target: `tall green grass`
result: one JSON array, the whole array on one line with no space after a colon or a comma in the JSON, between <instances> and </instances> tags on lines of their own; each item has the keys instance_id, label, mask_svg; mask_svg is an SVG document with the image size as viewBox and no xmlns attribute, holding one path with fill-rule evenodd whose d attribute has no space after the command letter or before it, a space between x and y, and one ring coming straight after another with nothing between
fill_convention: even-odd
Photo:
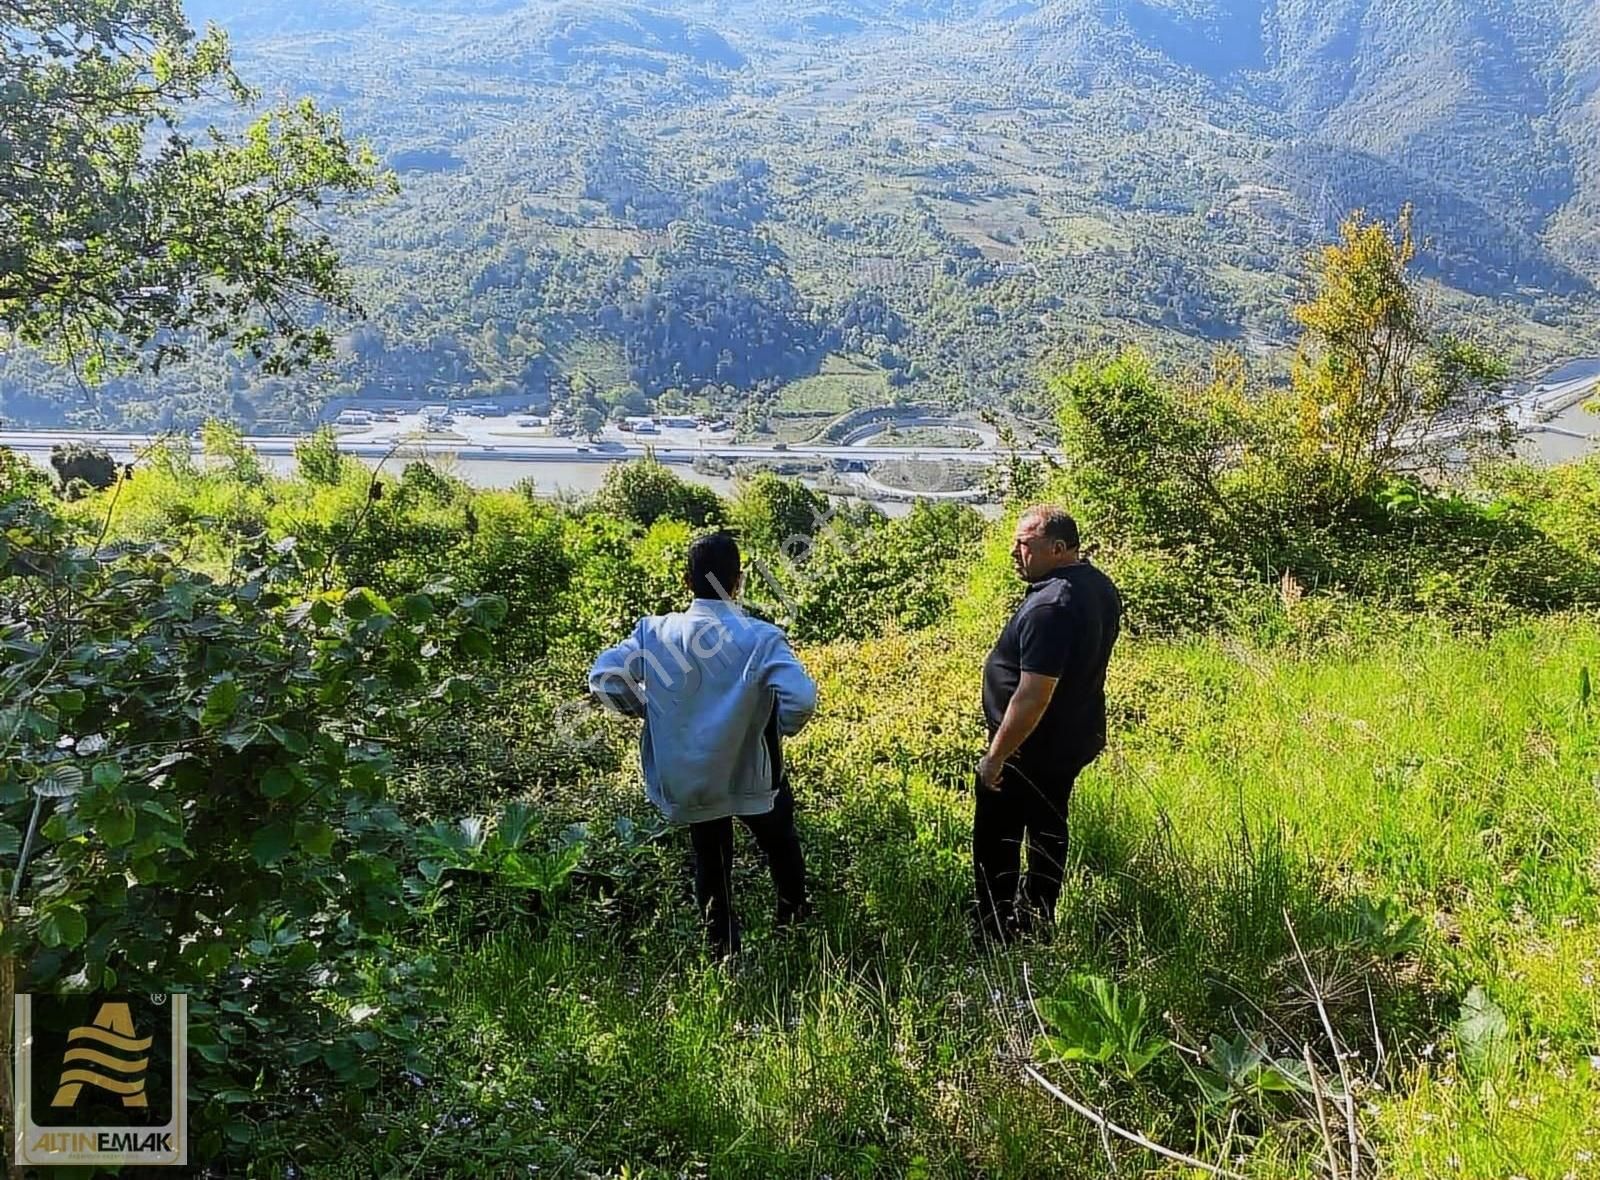
<instances>
[{"instance_id":1,"label":"tall green grass","mask_svg":"<svg viewBox=\"0 0 1600 1180\"><path fill-rule=\"evenodd\" d=\"M464 897L425 942L440 972L437 1075L373 1108L351 1136L364 1150L323 1175L774 1177L1188 1175L1185 1169L1100 1132L1026 1080L1040 1029L1030 1001L1088 970L1146 996L1160 1032L1180 1045L1129 1083L1087 1064L1042 1066L1048 1078L1122 1126L1252 1177L1328 1176L1326 1141L1304 1107L1259 1107L1224 1118L1203 1113L1187 1063L1215 1035L1257 1032L1275 1053L1330 1061L1319 999L1357 1077L1364 1166L1398 1177L1578 1177L1600 1174L1600 913L1600 803L1595 780L1599 704L1580 691L1581 669L1600 670L1600 626L1553 620L1482 640L1422 629L1305 654L1220 641L1126 647L1116 664L1113 748L1083 776L1073 806L1074 863L1055 941L992 953L972 945L962 910L970 888L968 778L978 745L976 628L805 652L822 681L823 710L791 758L819 909L808 928L780 934L770 928L771 886L742 836L736 896L747 923L746 952L730 968L709 964L699 946L679 833L624 841L610 830L616 816L651 822L623 744L608 775L527 788L555 831L586 822L591 840L585 870L556 910L530 918ZM1485 1060L1466 1060L1454 1030L1466 992L1477 986L1506 1018L1507 1033ZM1383 905L1421 920L1398 947L1383 947L1370 915Z\"/></svg>"}]
</instances>

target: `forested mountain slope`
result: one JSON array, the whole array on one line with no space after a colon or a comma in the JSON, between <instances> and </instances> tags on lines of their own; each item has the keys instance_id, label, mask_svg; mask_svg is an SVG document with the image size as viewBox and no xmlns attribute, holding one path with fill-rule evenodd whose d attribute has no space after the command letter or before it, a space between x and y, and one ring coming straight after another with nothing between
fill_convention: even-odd
<instances>
[{"instance_id":1,"label":"forested mountain slope","mask_svg":"<svg viewBox=\"0 0 1600 1180\"><path fill-rule=\"evenodd\" d=\"M1137 339L1171 360L1201 361L1215 341L1243 348L1262 366L1282 365L1289 332L1282 313L1308 250L1357 205L1387 216L1413 201L1444 313L1489 335L1521 367L1592 347L1600 250L1600 15L1584 0L990 0L779 4L756 0L658 0L654 3L362 0L338 4L191 0L190 15L231 30L241 72L273 99L307 93L338 107L401 176L399 200L330 225L359 275L370 321L349 330L337 365L303 380L271 380L216 352L153 379L115 381L92 408L74 394L70 416L97 424L164 425L222 411L258 430L293 428L329 396L581 398L643 410L652 398L736 415L752 430L783 410L785 383L817 372L829 351L855 353L883 370L879 388L908 399L1037 411L1033 376L1044 357ZM57 421L74 381L25 353L0 354L0 413L10 420Z\"/></svg>"}]
</instances>

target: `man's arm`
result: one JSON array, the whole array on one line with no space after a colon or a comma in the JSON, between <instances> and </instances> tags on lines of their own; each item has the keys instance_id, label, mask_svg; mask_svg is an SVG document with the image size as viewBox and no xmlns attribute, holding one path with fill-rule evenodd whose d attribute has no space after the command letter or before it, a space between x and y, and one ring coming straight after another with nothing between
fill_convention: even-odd
<instances>
[{"instance_id":1,"label":"man's arm","mask_svg":"<svg viewBox=\"0 0 1600 1180\"><path fill-rule=\"evenodd\" d=\"M1019 683L984 757L980 759L978 772L983 785L990 790L999 790L1005 763L1018 751L1039 725L1057 689L1058 683L1065 671L1073 644L1073 616L1063 603L1040 603L1028 612L1019 623Z\"/></svg>"},{"instance_id":2,"label":"man's arm","mask_svg":"<svg viewBox=\"0 0 1600 1180\"><path fill-rule=\"evenodd\" d=\"M591 693L607 709L630 717L643 718L646 714L643 686L639 682L634 669L642 649L641 635L644 623L640 622L630 636L621 643L600 653L590 671L588 681Z\"/></svg>"},{"instance_id":3,"label":"man's arm","mask_svg":"<svg viewBox=\"0 0 1600 1180\"><path fill-rule=\"evenodd\" d=\"M768 651L765 667L765 681L776 697L779 729L783 736L795 736L811 718L817 703L817 686L793 652L782 632L777 632Z\"/></svg>"},{"instance_id":4,"label":"man's arm","mask_svg":"<svg viewBox=\"0 0 1600 1180\"><path fill-rule=\"evenodd\" d=\"M985 787L993 791L999 788L1005 762L1017 751L1038 726L1052 699L1059 680L1038 673L1023 671L1018 686L984 757L980 760L978 773Z\"/></svg>"}]
</instances>

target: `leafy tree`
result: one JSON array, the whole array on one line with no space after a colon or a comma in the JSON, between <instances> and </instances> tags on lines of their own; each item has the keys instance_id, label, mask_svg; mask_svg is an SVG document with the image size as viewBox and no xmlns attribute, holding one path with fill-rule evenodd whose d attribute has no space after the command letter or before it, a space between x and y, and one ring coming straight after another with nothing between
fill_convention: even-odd
<instances>
[{"instance_id":1,"label":"leafy tree","mask_svg":"<svg viewBox=\"0 0 1600 1180\"><path fill-rule=\"evenodd\" d=\"M719 497L710 488L683 480L664 464L651 457L642 461L612 466L607 472L602 488L596 495L594 505L600 512L632 521L647 528L661 518L674 518L699 529L722 521L724 507Z\"/></svg>"},{"instance_id":2,"label":"leafy tree","mask_svg":"<svg viewBox=\"0 0 1600 1180\"><path fill-rule=\"evenodd\" d=\"M255 98L232 70L226 37L214 28L197 37L177 0L5 0L0 12L0 201L6 231L0 235L0 330L82 364L92 380L111 365L143 360L153 368L186 355L195 336L249 350L272 373L311 359L331 355L331 339L316 307L355 308L328 235L309 231L304 214L332 197L373 193L390 185L370 151L349 146L337 119L306 101L266 112L236 137L212 130L200 141L185 129L198 103L220 99L242 108Z\"/></svg>"},{"instance_id":3,"label":"leafy tree","mask_svg":"<svg viewBox=\"0 0 1600 1180\"><path fill-rule=\"evenodd\" d=\"M521 660L542 656L553 635L563 628L561 594L571 577L572 562L565 549L561 526L552 508L514 492L474 493L464 485L442 476L424 463L409 464L399 484L352 516L339 519L321 543L333 549L345 585L365 585L392 599L419 592L443 577L465 594L494 595L506 601L511 624L496 631L493 654Z\"/></svg>"},{"instance_id":4,"label":"leafy tree","mask_svg":"<svg viewBox=\"0 0 1600 1180\"><path fill-rule=\"evenodd\" d=\"M979 554L986 526L981 514L963 504L919 502L906 517L886 521L879 515L848 521L835 518L827 540L818 544L802 578L794 581L795 636L808 641L860 640L881 633L886 625L915 631L942 620L950 609L955 581Z\"/></svg>"},{"instance_id":5,"label":"leafy tree","mask_svg":"<svg viewBox=\"0 0 1600 1180\"><path fill-rule=\"evenodd\" d=\"M1324 247L1314 261L1315 296L1294 309L1294 319L1306 330L1293 376L1303 456L1319 473L1324 494L1337 505L1374 491L1384 478L1439 449L1435 432L1454 422L1469 438L1487 432L1499 436L1506 424L1492 412L1507 371L1503 363L1473 343L1439 332L1432 324L1431 310L1410 270L1416 254L1410 206L1405 207L1393 228L1358 211L1341 223L1339 242Z\"/></svg>"},{"instance_id":6,"label":"leafy tree","mask_svg":"<svg viewBox=\"0 0 1600 1180\"><path fill-rule=\"evenodd\" d=\"M591 441L597 439L605 424L605 419L601 412L594 406L585 404L577 409L574 419L577 431L583 435Z\"/></svg>"},{"instance_id":7,"label":"leafy tree","mask_svg":"<svg viewBox=\"0 0 1600 1180\"><path fill-rule=\"evenodd\" d=\"M1075 506L1103 538L1176 543L1210 535L1229 511L1222 487L1225 466L1236 457L1244 431L1242 372L1229 364L1227 374L1207 387L1158 378L1147 355L1129 349L1110 361L1081 363L1056 379L1053 388L1059 398L1064 465Z\"/></svg>"},{"instance_id":8,"label":"leafy tree","mask_svg":"<svg viewBox=\"0 0 1600 1180\"><path fill-rule=\"evenodd\" d=\"M202 425L201 444L204 455L241 483L256 485L264 482L265 474L258 453L244 441L243 433L236 425L213 418Z\"/></svg>"},{"instance_id":9,"label":"leafy tree","mask_svg":"<svg viewBox=\"0 0 1600 1180\"><path fill-rule=\"evenodd\" d=\"M74 488L87 488L93 490L104 490L114 485L119 475L119 465L106 450L75 442L53 446L50 461L62 491L76 495Z\"/></svg>"},{"instance_id":10,"label":"leafy tree","mask_svg":"<svg viewBox=\"0 0 1600 1180\"><path fill-rule=\"evenodd\" d=\"M0 447L0 505L25 498L37 501L48 499L53 491L49 476L22 454L7 448Z\"/></svg>"},{"instance_id":11,"label":"leafy tree","mask_svg":"<svg viewBox=\"0 0 1600 1180\"><path fill-rule=\"evenodd\" d=\"M403 985L390 970L385 932L413 910L405 880L406 828L384 798L393 743L473 695L474 683L457 669L490 646L486 632L505 616L503 600L453 598L441 588L389 601L365 589L298 597L306 578L292 543L259 541L224 582L184 568L164 546L129 545L111 559L76 545L59 519L21 500L0 510L0 672L8 690L0 721L0 885L9 896L0 943L5 989L188 990L196 997L193 1073L203 1151L217 1152L229 1107L218 1093L256 1090L263 1077L284 1101L301 1085L347 1095L378 1082L379 1030L405 1034L399 1019L354 1026L340 1013L374 986L400 1007ZM22 831L38 824L25 874L18 878Z\"/></svg>"},{"instance_id":12,"label":"leafy tree","mask_svg":"<svg viewBox=\"0 0 1600 1180\"><path fill-rule=\"evenodd\" d=\"M829 503L826 497L809 489L799 480L784 478L770 472L762 472L740 486L730 506L729 521L749 546L768 555L781 556L792 562L802 562L809 556L817 531L828 519Z\"/></svg>"},{"instance_id":13,"label":"leafy tree","mask_svg":"<svg viewBox=\"0 0 1600 1180\"><path fill-rule=\"evenodd\" d=\"M312 484L322 486L336 486L341 482L344 460L337 444L337 435L331 426L324 426L297 441L295 447L296 469L301 478Z\"/></svg>"},{"instance_id":14,"label":"leafy tree","mask_svg":"<svg viewBox=\"0 0 1600 1180\"><path fill-rule=\"evenodd\" d=\"M574 566L571 582L558 608L571 627L565 637L568 659L585 667L597 648L616 642L626 635L641 616L680 609L687 593L683 584L684 560L689 540L687 525L669 518L659 519L641 540L633 524L608 514L591 513L576 521L568 531L564 550Z\"/></svg>"}]
</instances>

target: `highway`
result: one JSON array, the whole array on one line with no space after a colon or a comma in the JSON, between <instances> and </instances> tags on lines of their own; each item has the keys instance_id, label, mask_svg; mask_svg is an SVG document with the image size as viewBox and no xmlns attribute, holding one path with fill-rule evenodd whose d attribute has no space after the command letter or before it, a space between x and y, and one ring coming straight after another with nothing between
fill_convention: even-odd
<instances>
[{"instance_id":1,"label":"highway","mask_svg":"<svg viewBox=\"0 0 1600 1180\"><path fill-rule=\"evenodd\" d=\"M746 445L734 443L730 436L680 430L649 436L626 435L609 427L598 441L555 437L514 428L508 419L459 419L447 434L424 434L417 423L404 418L398 423L384 423L366 428L340 429L339 446L344 453L363 458L380 458L390 454L450 454L459 459L538 463L610 463L639 459L651 454L664 463L687 464L710 457L727 461L821 461L837 466L908 461L992 465L1005 453L986 444L974 447L855 445ZM46 456L53 447L75 441L99 446L124 459L133 457L170 435L80 431L0 431L0 445L21 452ZM291 456L299 439L292 436L248 436L244 441L261 456Z\"/></svg>"},{"instance_id":2,"label":"highway","mask_svg":"<svg viewBox=\"0 0 1600 1180\"><path fill-rule=\"evenodd\" d=\"M993 465L1006 455L991 432L960 426L980 438L974 447L879 445L866 436L853 445L771 444L736 444L731 434L692 429L665 429L648 436L625 433L608 424L597 441L549 436L544 430L517 428L514 418L480 418L458 415L447 433L424 433L420 415L407 415L394 422L379 422L367 427L339 428L339 448L347 454L368 460L423 455L449 456L464 461L570 465L607 464L639 459L651 453L661 462L686 465L701 460L825 463L840 470L885 463ZM1511 392L1504 403L1519 434L1567 433L1550 422L1594 393L1600 378L1600 358L1580 358L1550 370L1544 380L1522 385ZM0 445L45 460L53 447L74 441L99 446L126 462L170 435L84 431L22 430L0 432ZM292 436L250 436L243 440L262 456L292 457L299 438ZM1435 441L1448 441L1463 429L1453 423L1436 434ZM1038 450L1022 452L1022 457L1036 459L1058 453ZM928 426L957 425L930 418L910 425Z\"/></svg>"},{"instance_id":3,"label":"highway","mask_svg":"<svg viewBox=\"0 0 1600 1180\"><path fill-rule=\"evenodd\" d=\"M1600 358L1584 358L1561 366L1551 374L1558 379L1535 384L1512 401L1513 422L1520 428L1530 428L1547 421L1585 400L1595 393L1600 379Z\"/></svg>"},{"instance_id":4,"label":"highway","mask_svg":"<svg viewBox=\"0 0 1600 1180\"><path fill-rule=\"evenodd\" d=\"M642 458L651 453L661 462L688 463L711 456L731 462L743 460L802 460L879 462L912 460L993 464L1001 453L979 448L858 446L793 446L785 448L728 444L710 444L697 447L606 442L595 444L568 442L535 446L515 443L488 444L462 439L446 439L435 436L400 437L371 441L343 438L338 442L342 452L359 457L380 457L393 452L449 453L463 459L569 463L582 462L608 463ZM76 441L102 447L117 455L132 456L171 436L93 432L0 432L0 445L20 452L48 454L53 447ZM262 455L293 455L296 437L246 437L245 443Z\"/></svg>"}]
</instances>

